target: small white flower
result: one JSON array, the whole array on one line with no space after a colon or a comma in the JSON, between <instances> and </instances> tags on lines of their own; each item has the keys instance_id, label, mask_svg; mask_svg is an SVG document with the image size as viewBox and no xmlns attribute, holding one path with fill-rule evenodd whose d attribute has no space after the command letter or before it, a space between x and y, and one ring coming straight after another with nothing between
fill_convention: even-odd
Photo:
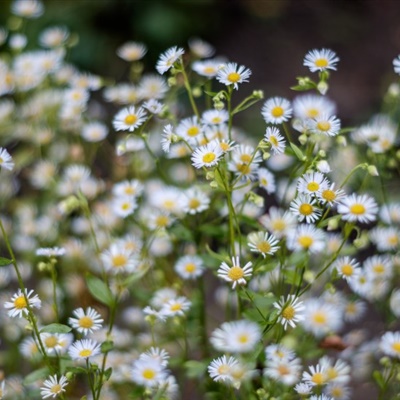
<instances>
[{"instance_id":1,"label":"small white flower","mask_svg":"<svg viewBox=\"0 0 400 400\"><path fill-rule=\"evenodd\" d=\"M232 381L232 370L234 366L238 365L238 360L232 356L228 357L224 355L223 356L213 360L210 364L207 369L210 376L215 382L224 381L222 382L228 381Z\"/></svg>"},{"instance_id":2,"label":"small white flower","mask_svg":"<svg viewBox=\"0 0 400 400\"><path fill-rule=\"evenodd\" d=\"M34 291L25 289L25 296L21 289L18 289L18 292L13 295L10 302L5 302L4 307L7 309L9 309L8 314L10 317L21 317L28 312L27 307L27 301L28 301L30 308L41 308L41 301L37 295L32 296Z\"/></svg>"},{"instance_id":3,"label":"small white flower","mask_svg":"<svg viewBox=\"0 0 400 400\"><path fill-rule=\"evenodd\" d=\"M267 123L280 124L289 120L292 115L293 110L290 103L287 99L279 97L274 97L267 100L264 104L261 112L264 119Z\"/></svg>"},{"instance_id":4,"label":"small white flower","mask_svg":"<svg viewBox=\"0 0 400 400\"><path fill-rule=\"evenodd\" d=\"M223 154L223 152L220 147L215 143L209 143L209 144L196 148L191 157L192 163L193 166L198 169L204 167L211 167L216 165Z\"/></svg>"},{"instance_id":5,"label":"small white flower","mask_svg":"<svg viewBox=\"0 0 400 400\"><path fill-rule=\"evenodd\" d=\"M280 241L273 235L271 235L267 232L253 232L248 235L248 245L251 251L259 253L265 258L267 254L270 255L274 254L281 247L277 245Z\"/></svg>"},{"instance_id":6,"label":"small white flower","mask_svg":"<svg viewBox=\"0 0 400 400\"><path fill-rule=\"evenodd\" d=\"M355 222L368 223L374 221L379 210L378 206L374 199L367 195L361 195L353 194L343 199L338 205L337 211L342 215L342 219L351 222Z\"/></svg>"},{"instance_id":7,"label":"small white flower","mask_svg":"<svg viewBox=\"0 0 400 400\"><path fill-rule=\"evenodd\" d=\"M339 119L335 116L327 115L328 114L323 114L314 119L310 120L309 125L310 133L321 134L332 137L338 135L341 128L341 123Z\"/></svg>"},{"instance_id":8,"label":"small white flower","mask_svg":"<svg viewBox=\"0 0 400 400\"><path fill-rule=\"evenodd\" d=\"M315 49L308 52L305 57L303 65L309 67L311 72L323 71L329 69L336 70L336 65L339 59L336 55L336 53L329 49L325 49L317 50Z\"/></svg>"},{"instance_id":9,"label":"small white flower","mask_svg":"<svg viewBox=\"0 0 400 400\"><path fill-rule=\"evenodd\" d=\"M180 57L184 54L184 50L183 48L179 48L175 46L168 49L163 53L160 56L157 62L156 67L157 70L161 75L168 71Z\"/></svg>"},{"instance_id":10,"label":"small white flower","mask_svg":"<svg viewBox=\"0 0 400 400\"><path fill-rule=\"evenodd\" d=\"M303 302L299 300L299 298L294 295L288 295L286 299L283 295L278 302L274 302L274 307L278 309L280 313L278 320L283 326L286 330L288 325L294 328L298 322L304 319L303 311L305 307Z\"/></svg>"},{"instance_id":11,"label":"small white flower","mask_svg":"<svg viewBox=\"0 0 400 400\"><path fill-rule=\"evenodd\" d=\"M217 74L216 79L227 86L232 85L236 89L238 89L238 83L248 82L248 78L249 78L251 74L251 70L246 68L245 66L240 66L236 63L227 63L220 68Z\"/></svg>"},{"instance_id":12,"label":"small white flower","mask_svg":"<svg viewBox=\"0 0 400 400\"><path fill-rule=\"evenodd\" d=\"M0 147L0 167L11 171L14 167L14 163L11 156L5 148Z\"/></svg>"},{"instance_id":13,"label":"small white flower","mask_svg":"<svg viewBox=\"0 0 400 400\"><path fill-rule=\"evenodd\" d=\"M141 59L146 54L147 50L146 46L144 44L137 42L126 42L116 50L118 56L124 60L130 62L136 61Z\"/></svg>"},{"instance_id":14,"label":"small white flower","mask_svg":"<svg viewBox=\"0 0 400 400\"><path fill-rule=\"evenodd\" d=\"M71 358L76 360L87 359L93 357L101 353L100 344L93 340L87 339L83 339L75 342L69 348L68 352Z\"/></svg>"},{"instance_id":15,"label":"small white flower","mask_svg":"<svg viewBox=\"0 0 400 400\"><path fill-rule=\"evenodd\" d=\"M204 267L202 259L198 256L194 255L185 255L187 256L180 257L175 264L174 269L181 278L186 279L194 279L202 275L204 271Z\"/></svg>"},{"instance_id":16,"label":"small white flower","mask_svg":"<svg viewBox=\"0 0 400 400\"><path fill-rule=\"evenodd\" d=\"M281 134L278 128L274 127L266 127L266 132L264 136L264 141L265 141L270 144L273 154L280 154L284 153L286 145L286 142L284 138Z\"/></svg>"},{"instance_id":17,"label":"small white flower","mask_svg":"<svg viewBox=\"0 0 400 400\"><path fill-rule=\"evenodd\" d=\"M217 272L218 276L228 282L232 282L232 290L238 285L246 285L246 277L250 277L252 274L252 262L247 262L243 268L240 265L239 256L235 257L232 257L232 266L229 266L226 262L222 262Z\"/></svg>"},{"instance_id":18,"label":"small white flower","mask_svg":"<svg viewBox=\"0 0 400 400\"><path fill-rule=\"evenodd\" d=\"M101 328L104 320L98 312L89 306L85 311L83 308L74 309L73 314L76 318L69 318L68 323L75 329L79 332L83 333L85 335Z\"/></svg>"},{"instance_id":19,"label":"small white flower","mask_svg":"<svg viewBox=\"0 0 400 400\"><path fill-rule=\"evenodd\" d=\"M141 358L133 362L133 368L131 374L132 380L136 383L142 386L149 387L154 387L165 381L168 375L167 372L162 364L159 360L150 357L145 359Z\"/></svg>"},{"instance_id":20,"label":"small white flower","mask_svg":"<svg viewBox=\"0 0 400 400\"><path fill-rule=\"evenodd\" d=\"M115 130L120 131L127 131L131 132L133 131L145 122L147 116L143 108L136 109L134 106L130 106L123 109L118 112L115 116L113 120L113 126Z\"/></svg>"},{"instance_id":21,"label":"small white flower","mask_svg":"<svg viewBox=\"0 0 400 400\"><path fill-rule=\"evenodd\" d=\"M61 393L65 392L65 387L69 384L67 379L63 374L59 379L56 374L55 376L51 376L43 382L40 393L43 399L45 399L49 397L53 397L53 398L57 397Z\"/></svg>"}]
</instances>

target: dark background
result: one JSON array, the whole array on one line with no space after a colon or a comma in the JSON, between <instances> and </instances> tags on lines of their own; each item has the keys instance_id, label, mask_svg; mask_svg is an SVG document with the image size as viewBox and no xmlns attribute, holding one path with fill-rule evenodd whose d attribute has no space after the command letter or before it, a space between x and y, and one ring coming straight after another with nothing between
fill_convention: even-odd
<instances>
[{"instance_id":1,"label":"dark background","mask_svg":"<svg viewBox=\"0 0 400 400\"><path fill-rule=\"evenodd\" d=\"M147 68L152 70L159 54L172 45L187 46L187 38L197 36L213 44L219 54L248 67L254 72L248 85L242 85L245 92L255 89L263 89L266 97L279 95L291 98L295 95L288 87L296 83L295 77L307 74L309 70L302 66L303 57L309 49L327 47L335 51L340 58L337 71L332 75L330 95L338 104L338 115L347 123L363 122L379 109L381 98L390 82L396 80L392 65L392 59L400 53L400 1L394 0L43 0L47 12L40 19L28 24L27 31L30 37L36 37L42 28L56 24L64 24L79 35L79 44L71 51L70 60L83 69L105 76L116 78L122 77L126 71L126 63L115 56L115 49L121 44L129 40L142 41L150 47L146 59ZM0 0L0 22L4 24L9 13L10 0Z\"/></svg>"}]
</instances>

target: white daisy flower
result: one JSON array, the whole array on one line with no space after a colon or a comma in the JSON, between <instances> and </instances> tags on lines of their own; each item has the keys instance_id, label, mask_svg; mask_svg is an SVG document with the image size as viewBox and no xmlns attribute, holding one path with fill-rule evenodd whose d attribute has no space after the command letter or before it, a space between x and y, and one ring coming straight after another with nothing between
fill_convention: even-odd
<instances>
[{"instance_id":1,"label":"white daisy flower","mask_svg":"<svg viewBox=\"0 0 400 400\"><path fill-rule=\"evenodd\" d=\"M337 259L332 265L332 269L336 269L336 270L341 277L347 280L356 275L360 272L360 267L358 262L354 259L352 259L348 256L344 256Z\"/></svg>"},{"instance_id":2,"label":"white daisy flower","mask_svg":"<svg viewBox=\"0 0 400 400\"><path fill-rule=\"evenodd\" d=\"M72 359L77 360L87 359L95 356L101 353L100 344L93 340L87 339L83 339L74 342L67 351Z\"/></svg>"},{"instance_id":3,"label":"white daisy flower","mask_svg":"<svg viewBox=\"0 0 400 400\"><path fill-rule=\"evenodd\" d=\"M196 148L193 153L191 157L192 163L193 166L198 169L204 167L211 167L216 165L223 154L221 148L215 143L209 143L209 144Z\"/></svg>"},{"instance_id":4,"label":"white daisy flower","mask_svg":"<svg viewBox=\"0 0 400 400\"><path fill-rule=\"evenodd\" d=\"M216 76L220 68L223 64L218 60L204 60L200 61L195 61L191 66L193 70L194 71L198 74L202 76L204 76L208 78L212 78Z\"/></svg>"},{"instance_id":5,"label":"white daisy flower","mask_svg":"<svg viewBox=\"0 0 400 400\"><path fill-rule=\"evenodd\" d=\"M216 77L217 80L226 86L233 85L235 89L238 89L238 83L248 82L248 78L249 78L251 74L251 70L244 66L240 66L236 63L229 63L222 65L219 70Z\"/></svg>"},{"instance_id":6,"label":"white daisy flower","mask_svg":"<svg viewBox=\"0 0 400 400\"><path fill-rule=\"evenodd\" d=\"M174 265L174 269L181 278L186 279L194 279L202 275L204 271L204 265L202 260L199 256L193 255L185 255L187 256L180 257Z\"/></svg>"},{"instance_id":7,"label":"white daisy flower","mask_svg":"<svg viewBox=\"0 0 400 400\"><path fill-rule=\"evenodd\" d=\"M66 252L65 248L61 247L52 247L50 248L40 248L36 250L36 255L40 256L53 257L62 256L66 254Z\"/></svg>"},{"instance_id":8,"label":"white daisy flower","mask_svg":"<svg viewBox=\"0 0 400 400\"><path fill-rule=\"evenodd\" d=\"M202 123L204 124L213 125L217 125L222 124L227 122L229 118L229 113L225 110L217 110L211 109L213 110L206 110L202 115Z\"/></svg>"},{"instance_id":9,"label":"white daisy flower","mask_svg":"<svg viewBox=\"0 0 400 400\"><path fill-rule=\"evenodd\" d=\"M289 359L272 359L267 361L266 366L263 372L264 376L275 380L287 386L291 386L299 381L302 367L301 362L299 358Z\"/></svg>"},{"instance_id":10,"label":"white daisy flower","mask_svg":"<svg viewBox=\"0 0 400 400\"><path fill-rule=\"evenodd\" d=\"M320 192L317 193L318 200L322 203L324 204L326 203L332 206L337 203L338 203L346 196L345 192L341 189L336 189L335 191L335 183L333 183L325 187L323 187Z\"/></svg>"},{"instance_id":11,"label":"white daisy flower","mask_svg":"<svg viewBox=\"0 0 400 400\"><path fill-rule=\"evenodd\" d=\"M281 296L279 302L274 302L273 306L279 310L279 316L278 320L283 326L286 331L288 325L294 328L298 322L304 319L303 311L305 307L303 302L299 300L299 298L294 295L288 295L287 297Z\"/></svg>"},{"instance_id":12,"label":"white daisy flower","mask_svg":"<svg viewBox=\"0 0 400 400\"><path fill-rule=\"evenodd\" d=\"M301 194L290 203L290 211L297 217L300 222L304 220L308 223L313 223L319 219L321 215L321 210L316 207L316 199L313 199L310 195L306 194Z\"/></svg>"},{"instance_id":13,"label":"white daisy flower","mask_svg":"<svg viewBox=\"0 0 400 400\"><path fill-rule=\"evenodd\" d=\"M209 208L210 200L209 195L199 188L193 187L184 192L180 199L182 210L186 213L192 215L202 212Z\"/></svg>"},{"instance_id":14,"label":"white daisy flower","mask_svg":"<svg viewBox=\"0 0 400 400\"><path fill-rule=\"evenodd\" d=\"M265 355L267 362L273 360L288 360L288 361L296 358L296 355L294 351L289 349L283 345L281 344L269 344L265 349Z\"/></svg>"},{"instance_id":15,"label":"white daisy flower","mask_svg":"<svg viewBox=\"0 0 400 400\"><path fill-rule=\"evenodd\" d=\"M42 399L45 399L50 397L55 398L60 394L66 391L65 388L68 384L68 379L63 374L59 379L56 374L55 376L51 376L43 382L40 393L42 397Z\"/></svg>"},{"instance_id":16,"label":"white daisy flower","mask_svg":"<svg viewBox=\"0 0 400 400\"><path fill-rule=\"evenodd\" d=\"M28 18L37 18L41 16L44 12L44 7L42 2L38 0L14 0L11 6L12 13L21 17Z\"/></svg>"},{"instance_id":17,"label":"white daisy flower","mask_svg":"<svg viewBox=\"0 0 400 400\"><path fill-rule=\"evenodd\" d=\"M324 370L326 378L326 382L346 383L350 381L350 366L344 361L338 358L335 362L329 357L324 355L319 361L319 363Z\"/></svg>"},{"instance_id":18,"label":"white daisy flower","mask_svg":"<svg viewBox=\"0 0 400 400\"><path fill-rule=\"evenodd\" d=\"M298 96L294 99L293 104L294 116L301 120L305 120L314 119L319 117L324 114L329 116L334 115L336 111L336 107L335 103L323 96L312 94L307 94Z\"/></svg>"},{"instance_id":19,"label":"white daisy flower","mask_svg":"<svg viewBox=\"0 0 400 400\"><path fill-rule=\"evenodd\" d=\"M400 359L400 332L398 331L396 332L387 332L381 337L380 344L379 346L383 353L386 355Z\"/></svg>"},{"instance_id":20,"label":"white daisy flower","mask_svg":"<svg viewBox=\"0 0 400 400\"><path fill-rule=\"evenodd\" d=\"M39 37L39 42L41 46L48 48L54 48L64 45L67 40L70 34L68 30L65 26L55 26L44 29L40 34Z\"/></svg>"},{"instance_id":21,"label":"white daisy flower","mask_svg":"<svg viewBox=\"0 0 400 400\"><path fill-rule=\"evenodd\" d=\"M249 234L247 238L248 240L248 244L250 251L259 253L265 258L267 254L270 255L274 254L281 247L277 245L280 241L273 235L271 235L267 232L254 232Z\"/></svg>"},{"instance_id":22,"label":"white daisy flower","mask_svg":"<svg viewBox=\"0 0 400 400\"><path fill-rule=\"evenodd\" d=\"M123 246L117 243L113 243L107 250L105 250L100 254L100 258L103 264L106 271L116 274L123 272L134 272L138 266L138 261L135 255L131 251L127 249Z\"/></svg>"},{"instance_id":23,"label":"white daisy flower","mask_svg":"<svg viewBox=\"0 0 400 400\"><path fill-rule=\"evenodd\" d=\"M115 215L122 218L125 218L134 213L138 206L137 202L134 196L117 196L119 197L114 197L112 201L112 210Z\"/></svg>"},{"instance_id":24,"label":"white daisy flower","mask_svg":"<svg viewBox=\"0 0 400 400\"><path fill-rule=\"evenodd\" d=\"M279 97L274 97L267 100L264 104L261 112L264 119L267 123L276 124L280 124L287 121L291 118L293 110L290 103L287 99Z\"/></svg>"},{"instance_id":25,"label":"white daisy flower","mask_svg":"<svg viewBox=\"0 0 400 400\"><path fill-rule=\"evenodd\" d=\"M150 358L140 359L140 358L134 361L133 366L131 373L131 377L134 382L142 386L150 388L157 386L164 382L168 376L168 374L165 368L159 360L148 357Z\"/></svg>"},{"instance_id":26,"label":"white daisy flower","mask_svg":"<svg viewBox=\"0 0 400 400\"><path fill-rule=\"evenodd\" d=\"M236 353L244 353L252 351L261 338L261 331L257 323L247 320L237 320L239 321L226 322L222 324L220 328L218 328L212 332L210 340L211 343L215 349L223 352Z\"/></svg>"},{"instance_id":27,"label":"white daisy flower","mask_svg":"<svg viewBox=\"0 0 400 400\"><path fill-rule=\"evenodd\" d=\"M306 383L300 382L302 383L298 383L294 388L294 389L300 396L305 397L311 394L313 389L314 388L310 385Z\"/></svg>"},{"instance_id":28,"label":"white daisy flower","mask_svg":"<svg viewBox=\"0 0 400 400\"><path fill-rule=\"evenodd\" d=\"M400 75L400 55L396 57L393 61L394 72Z\"/></svg>"},{"instance_id":29,"label":"white daisy flower","mask_svg":"<svg viewBox=\"0 0 400 400\"><path fill-rule=\"evenodd\" d=\"M309 67L311 72L324 71L328 69L336 70L336 65L339 60L335 52L329 49L324 49L318 50L314 49L314 50L309 51L306 55L304 59L303 65Z\"/></svg>"},{"instance_id":30,"label":"white daisy flower","mask_svg":"<svg viewBox=\"0 0 400 400\"><path fill-rule=\"evenodd\" d=\"M318 363L317 365L313 366L314 365L309 366L309 372L305 371L303 373L302 377L302 381L312 386L321 386L325 384L327 380L326 374L325 373L325 369L322 365Z\"/></svg>"},{"instance_id":31,"label":"white daisy flower","mask_svg":"<svg viewBox=\"0 0 400 400\"><path fill-rule=\"evenodd\" d=\"M161 113L163 109L163 104L155 99L150 99L148 100L142 104L142 107L151 113L157 115Z\"/></svg>"},{"instance_id":32,"label":"white daisy flower","mask_svg":"<svg viewBox=\"0 0 400 400\"><path fill-rule=\"evenodd\" d=\"M379 210L379 208L375 200L371 197L367 195L362 195L352 194L342 199L338 206L337 210L339 214L342 214L342 219L346 221L352 222L356 222L367 223L374 221Z\"/></svg>"},{"instance_id":33,"label":"white daisy flower","mask_svg":"<svg viewBox=\"0 0 400 400\"><path fill-rule=\"evenodd\" d=\"M328 396L328 400L329 400L329 398L333 400L351 400L351 390L349 387L342 383L332 382L333 383L328 383L328 384L324 391L326 396L327 394Z\"/></svg>"},{"instance_id":34,"label":"white daisy flower","mask_svg":"<svg viewBox=\"0 0 400 400\"><path fill-rule=\"evenodd\" d=\"M266 132L264 136L264 141L265 141L270 144L273 154L280 154L284 153L286 145L286 142L284 138L281 134L278 128L274 127L266 127Z\"/></svg>"},{"instance_id":35,"label":"white daisy flower","mask_svg":"<svg viewBox=\"0 0 400 400\"><path fill-rule=\"evenodd\" d=\"M167 367L168 364L168 360L170 357L167 351L163 349L156 347L152 347L144 353L140 354L139 359L144 360L150 359L153 360L157 360L163 367Z\"/></svg>"},{"instance_id":36,"label":"white daisy flower","mask_svg":"<svg viewBox=\"0 0 400 400\"><path fill-rule=\"evenodd\" d=\"M257 169L258 178L259 186L265 190L269 194L270 194L274 193L276 189L275 183L275 179L274 175L267 169L262 167Z\"/></svg>"},{"instance_id":37,"label":"white daisy flower","mask_svg":"<svg viewBox=\"0 0 400 400\"><path fill-rule=\"evenodd\" d=\"M92 122L85 124L82 128L81 133L81 137L87 141L90 142L99 142L106 138L108 134L108 130L107 126L100 122L95 121L97 122Z\"/></svg>"},{"instance_id":38,"label":"white daisy flower","mask_svg":"<svg viewBox=\"0 0 400 400\"><path fill-rule=\"evenodd\" d=\"M345 322L349 322L352 323L357 322L364 316L367 311L368 308L366 302L359 300L354 300L352 301L348 301L345 305L343 312Z\"/></svg>"},{"instance_id":39,"label":"white daisy flower","mask_svg":"<svg viewBox=\"0 0 400 400\"><path fill-rule=\"evenodd\" d=\"M295 228L297 224L296 219L292 213L276 207L271 207L268 211L268 213L260 217L259 222L269 231L277 238L280 239L288 235Z\"/></svg>"},{"instance_id":40,"label":"white daisy flower","mask_svg":"<svg viewBox=\"0 0 400 400\"><path fill-rule=\"evenodd\" d=\"M125 43L119 47L117 48L116 52L119 57L126 61L131 62L136 61L142 59L147 52L147 47L142 43L130 41Z\"/></svg>"},{"instance_id":41,"label":"white daisy flower","mask_svg":"<svg viewBox=\"0 0 400 400\"><path fill-rule=\"evenodd\" d=\"M69 318L68 323L75 329L79 332L85 335L94 331L102 328L102 324L104 321L100 314L95 310L89 306L85 311L82 307L74 310L73 312L74 318Z\"/></svg>"},{"instance_id":42,"label":"white daisy flower","mask_svg":"<svg viewBox=\"0 0 400 400\"><path fill-rule=\"evenodd\" d=\"M27 307L28 303L31 308L41 308L41 301L37 295L31 296L35 292L32 290L28 291L28 289L25 289L25 296L21 289L18 289L18 292L13 295L10 301L5 302L4 307L9 310L7 314L11 317L21 317L28 312Z\"/></svg>"},{"instance_id":43,"label":"white daisy flower","mask_svg":"<svg viewBox=\"0 0 400 400\"><path fill-rule=\"evenodd\" d=\"M310 132L316 134L321 134L332 137L338 135L341 128L341 122L337 117L332 115L328 115L324 113L314 119L310 120L309 125Z\"/></svg>"},{"instance_id":44,"label":"white daisy flower","mask_svg":"<svg viewBox=\"0 0 400 400\"><path fill-rule=\"evenodd\" d=\"M398 318L400 317L400 289L394 289L391 294L389 302L390 308L392 313Z\"/></svg>"},{"instance_id":45,"label":"white daisy flower","mask_svg":"<svg viewBox=\"0 0 400 400\"><path fill-rule=\"evenodd\" d=\"M196 56L200 58L207 58L212 56L215 52L215 48L209 43L199 38L195 37L188 39L188 44L191 51Z\"/></svg>"},{"instance_id":46,"label":"white daisy flower","mask_svg":"<svg viewBox=\"0 0 400 400\"><path fill-rule=\"evenodd\" d=\"M369 231L369 236L371 240L376 246L378 250L382 252L391 251L398 249L400 244L400 230L395 227L377 227Z\"/></svg>"},{"instance_id":47,"label":"white daisy flower","mask_svg":"<svg viewBox=\"0 0 400 400\"><path fill-rule=\"evenodd\" d=\"M232 282L232 290L238 285L246 285L246 277L250 277L252 274L252 262L247 262L243 268L240 265L239 256L235 257L232 257L232 266L229 266L226 262L222 262L217 272L218 276L228 282Z\"/></svg>"},{"instance_id":48,"label":"white daisy flower","mask_svg":"<svg viewBox=\"0 0 400 400\"><path fill-rule=\"evenodd\" d=\"M137 179L133 179L131 180L125 180L114 184L112 188L112 192L114 196L131 196L136 198L141 195L144 189L144 185L138 180Z\"/></svg>"},{"instance_id":49,"label":"white daisy flower","mask_svg":"<svg viewBox=\"0 0 400 400\"><path fill-rule=\"evenodd\" d=\"M42 342L44 346L45 350L48 355L59 355L65 353L70 345L73 339L73 335L69 333L65 334L57 333L41 333L40 336Z\"/></svg>"},{"instance_id":50,"label":"white daisy flower","mask_svg":"<svg viewBox=\"0 0 400 400\"><path fill-rule=\"evenodd\" d=\"M190 307L192 303L185 297L181 296L170 300L164 304L161 310L162 313L168 317L177 316L183 316L185 315L185 311L189 310Z\"/></svg>"},{"instance_id":51,"label":"white daisy flower","mask_svg":"<svg viewBox=\"0 0 400 400\"><path fill-rule=\"evenodd\" d=\"M14 163L11 156L5 148L0 147L0 167L11 171L13 169L15 164Z\"/></svg>"},{"instance_id":52,"label":"white daisy flower","mask_svg":"<svg viewBox=\"0 0 400 400\"><path fill-rule=\"evenodd\" d=\"M163 128L163 132L161 136L161 144L162 150L166 153L168 153L171 145L174 140L174 138L176 135L173 130L175 129L173 127L170 123Z\"/></svg>"},{"instance_id":53,"label":"white daisy flower","mask_svg":"<svg viewBox=\"0 0 400 400\"><path fill-rule=\"evenodd\" d=\"M184 53L184 49L183 48L179 48L175 46L168 49L163 53L160 55L156 65L157 70L161 75L168 71L174 64Z\"/></svg>"},{"instance_id":54,"label":"white daisy flower","mask_svg":"<svg viewBox=\"0 0 400 400\"><path fill-rule=\"evenodd\" d=\"M207 369L210 376L214 381L218 382L222 381L224 382L233 380L232 375L232 371L233 367L239 364L237 358L230 356L229 358L224 355L223 356L213 360L210 364Z\"/></svg>"},{"instance_id":55,"label":"white daisy flower","mask_svg":"<svg viewBox=\"0 0 400 400\"><path fill-rule=\"evenodd\" d=\"M374 255L364 260L363 264L363 268L366 274L370 276L374 279L376 278L380 279L384 278L385 279L391 279L393 275L393 262L389 256L383 255Z\"/></svg>"},{"instance_id":56,"label":"white daisy flower","mask_svg":"<svg viewBox=\"0 0 400 400\"><path fill-rule=\"evenodd\" d=\"M153 99L160 99L164 98L169 89L165 79L159 75L153 74L144 75L140 81L138 89L138 94L139 98L146 100Z\"/></svg>"},{"instance_id":57,"label":"white daisy flower","mask_svg":"<svg viewBox=\"0 0 400 400\"><path fill-rule=\"evenodd\" d=\"M181 137L187 141L191 144L195 144L198 143L198 139L202 136L202 127L198 118L194 116L192 117L186 118L181 121L177 127L176 130L177 135Z\"/></svg>"},{"instance_id":58,"label":"white daisy flower","mask_svg":"<svg viewBox=\"0 0 400 400\"><path fill-rule=\"evenodd\" d=\"M145 122L147 116L145 110L141 107L137 109L133 106L129 106L119 111L114 117L113 122L113 126L116 131L127 131L131 132L133 131Z\"/></svg>"},{"instance_id":59,"label":"white daisy flower","mask_svg":"<svg viewBox=\"0 0 400 400\"><path fill-rule=\"evenodd\" d=\"M327 188L330 182L325 178L323 174L319 172L312 172L303 175L298 179L297 184L297 188L298 192L311 195L315 195L319 193L323 190Z\"/></svg>"}]
</instances>

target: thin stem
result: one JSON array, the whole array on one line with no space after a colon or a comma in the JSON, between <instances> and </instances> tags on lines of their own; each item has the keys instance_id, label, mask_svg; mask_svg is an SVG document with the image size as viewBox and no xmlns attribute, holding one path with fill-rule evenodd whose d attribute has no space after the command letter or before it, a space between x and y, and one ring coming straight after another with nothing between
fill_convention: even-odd
<instances>
[{"instance_id":1,"label":"thin stem","mask_svg":"<svg viewBox=\"0 0 400 400\"><path fill-rule=\"evenodd\" d=\"M194 99L192 91L189 80L184 67L182 62L181 64L182 68L180 70L181 74L182 73L184 80L184 84L188 94L189 100L191 104L193 110L196 116L200 119L200 115L196 104Z\"/></svg>"}]
</instances>

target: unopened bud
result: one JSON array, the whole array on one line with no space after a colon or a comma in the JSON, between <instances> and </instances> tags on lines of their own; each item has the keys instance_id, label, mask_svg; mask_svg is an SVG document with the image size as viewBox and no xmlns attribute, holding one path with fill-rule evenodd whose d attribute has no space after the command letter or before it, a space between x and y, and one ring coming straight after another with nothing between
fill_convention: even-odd
<instances>
[{"instance_id":1,"label":"unopened bud","mask_svg":"<svg viewBox=\"0 0 400 400\"><path fill-rule=\"evenodd\" d=\"M71 213L80 207L80 203L79 199L75 196L72 195L67 198L59 203L58 206L59 211L63 214L69 214Z\"/></svg>"},{"instance_id":2,"label":"unopened bud","mask_svg":"<svg viewBox=\"0 0 400 400\"><path fill-rule=\"evenodd\" d=\"M315 276L313 272L311 271L306 271L304 274L304 279L307 283L311 283L314 282L315 278Z\"/></svg>"},{"instance_id":3,"label":"unopened bud","mask_svg":"<svg viewBox=\"0 0 400 400\"><path fill-rule=\"evenodd\" d=\"M214 189L218 188L218 183L214 180L210 182L210 187Z\"/></svg>"},{"instance_id":4,"label":"unopened bud","mask_svg":"<svg viewBox=\"0 0 400 400\"><path fill-rule=\"evenodd\" d=\"M329 86L326 81L320 81L317 86L317 90L319 91L321 95L325 95L327 93Z\"/></svg>"},{"instance_id":5,"label":"unopened bud","mask_svg":"<svg viewBox=\"0 0 400 400\"><path fill-rule=\"evenodd\" d=\"M307 142L308 138L306 134L301 134L303 135L300 135L298 139L301 145L305 145Z\"/></svg>"},{"instance_id":6,"label":"unopened bud","mask_svg":"<svg viewBox=\"0 0 400 400\"><path fill-rule=\"evenodd\" d=\"M379 173L375 165L369 165L367 169L369 174L372 176L379 176Z\"/></svg>"},{"instance_id":7,"label":"unopened bud","mask_svg":"<svg viewBox=\"0 0 400 400\"><path fill-rule=\"evenodd\" d=\"M202 92L200 88L199 87L195 87L192 89L192 93L195 98L197 98L201 96L202 94Z\"/></svg>"},{"instance_id":8,"label":"unopened bud","mask_svg":"<svg viewBox=\"0 0 400 400\"><path fill-rule=\"evenodd\" d=\"M329 163L325 160L322 160L318 161L316 166L317 166L318 171L320 171L322 173L327 173L331 172L331 169Z\"/></svg>"},{"instance_id":9,"label":"unopened bud","mask_svg":"<svg viewBox=\"0 0 400 400\"><path fill-rule=\"evenodd\" d=\"M257 99L263 99L264 97L264 92L261 90L255 90L254 92L253 90L252 96Z\"/></svg>"},{"instance_id":10,"label":"unopened bud","mask_svg":"<svg viewBox=\"0 0 400 400\"><path fill-rule=\"evenodd\" d=\"M219 111L223 110L225 106L225 104L221 101L215 101L214 104L214 108Z\"/></svg>"},{"instance_id":11,"label":"unopened bud","mask_svg":"<svg viewBox=\"0 0 400 400\"><path fill-rule=\"evenodd\" d=\"M177 81L175 77L170 77L167 82L169 87L172 87L176 85Z\"/></svg>"},{"instance_id":12,"label":"unopened bud","mask_svg":"<svg viewBox=\"0 0 400 400\"><path fill-rule=\"evenodd\" d=\"M215 175L214 171L208 171L206 175L206 179L209 180L213 180L215 177Z\"/></svg>"}]
</instances>

